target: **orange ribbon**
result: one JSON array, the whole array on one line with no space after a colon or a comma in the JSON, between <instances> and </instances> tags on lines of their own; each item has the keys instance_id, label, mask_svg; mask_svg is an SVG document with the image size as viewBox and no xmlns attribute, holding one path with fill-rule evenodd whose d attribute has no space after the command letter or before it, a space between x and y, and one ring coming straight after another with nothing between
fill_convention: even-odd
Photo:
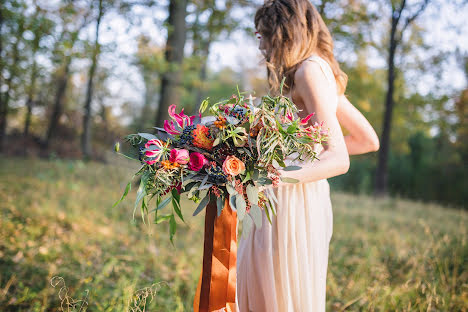
<instances>
[{"instance_id":1,"label":"orange ribbon","mask_svg":"<svg viewBox=\"0 0 468 312\"><path fill-rule=\"evenodd\" d=\"M235 302L236 292L236 264L237 242L237 213L231 209L229 202L229 198L227 198L220 216L216 218L217 210L216 201L210 201L206 208L203 266L198 283L194 301L194 312L213 312L217 311L236 312L236 306Z\"/></svg>"}]
</instances>

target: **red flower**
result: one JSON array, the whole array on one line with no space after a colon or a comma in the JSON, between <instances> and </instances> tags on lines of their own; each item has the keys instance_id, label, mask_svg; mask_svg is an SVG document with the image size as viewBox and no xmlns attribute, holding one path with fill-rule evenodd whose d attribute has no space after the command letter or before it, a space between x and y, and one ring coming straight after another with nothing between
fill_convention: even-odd
<instances>
[{"instance_id":1,"label":"red flower","mask_svg":"<svg viewBox=\"0 0 468 312\"><path fill-rule=\"evenodd\" d=\"M164 129L170 134L177 135L181 134L182 129L186 127L187 126L192 125L194 120L197 116L196 115L192 116L188 116L183 113L184 109L183 108L179 114L175 114L176 105L172 104L171 106L170 104L168 111L169 115L174 121L170 121L166 120L164 122ZM199 117L201 117L201 113L199 113Z\"/></svg>"},{"instance_id":2,"label":"red flower","mask_svg":"<svg viewBox=\"0 0 468 312\"><path fill-rule=\"evenodd\" d=\"M214 140L211 137L209 130L206 126L200 124L199 123L193 131L193 144L198 147L203 149L210 150L212 149Z\"/></svg>"},{"instance_id":3,"label":"red flower","mask_svg":"<svg viewBox=\"0 0 468 312\"><path fill-rule=\"evenodd\" d=\"M192 152L194 153L190 153L189 169L195 171L200 171L208 162L208 161L205 157L205 156L197 152Z\"/></svg>"}]
</instances>

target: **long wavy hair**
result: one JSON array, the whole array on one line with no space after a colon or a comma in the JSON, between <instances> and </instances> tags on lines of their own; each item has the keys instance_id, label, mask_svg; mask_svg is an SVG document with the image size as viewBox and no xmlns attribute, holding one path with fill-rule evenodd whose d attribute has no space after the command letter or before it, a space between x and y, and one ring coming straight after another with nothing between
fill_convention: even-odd
<instances>
[{"instance_id":1,"label":"long wavy hair","mask_svg":"<svg viewBox=\"0 0 468 312\"><path fill-rule=\"evenodd\" d=\"M283 90L288 93L293 87L295 73L300 64L314 53L326 60L331 67L336 80L339 94L343 94L346 88L348 77L341 69L333 54L333 42L332 37L322 18L312 3L308 0L267 0L257 11L255 17L255 26L257 31L266 43L266 49L263 51L267 68L270 88L273 93L278 93L282 79L286 78Z\"/></svg>"}]
</instances>

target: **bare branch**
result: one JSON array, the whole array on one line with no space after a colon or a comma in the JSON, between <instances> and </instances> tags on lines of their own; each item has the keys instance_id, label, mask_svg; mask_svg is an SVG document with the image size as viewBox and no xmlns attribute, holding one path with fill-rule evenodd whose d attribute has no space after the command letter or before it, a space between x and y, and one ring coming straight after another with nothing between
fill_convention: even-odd
<instances>
[{"instance_id":1,"label":"bare branch","mask_svg":"<svg viewBox=\"0 0 468 312\"><path fill-rule=\"evenodd\" d=\"M415 21L418 17L426 8L430 1L431 0L424 0L419 9L411 16L407 18L403 27L400 32L401 36L402 36L407 27Z\"/></svg>"}]
</instances>

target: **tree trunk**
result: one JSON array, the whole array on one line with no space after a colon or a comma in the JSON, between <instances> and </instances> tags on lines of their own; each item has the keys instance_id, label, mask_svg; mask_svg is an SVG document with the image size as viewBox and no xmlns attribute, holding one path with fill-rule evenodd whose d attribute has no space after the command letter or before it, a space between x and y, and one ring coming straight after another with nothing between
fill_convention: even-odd
<instances>
[{"instance_id":1,"label":"tree trunk","mask_svg":"<svg viewBox=\"0 0 468 312\"><path fill-rule=\"evenodd\" d=\"M378 196L384 196L387 194L388 182L388 158L390 147L390 139L392 116L394 104L394 92L395 70L395 52L399 42L396 40L396 34L399 18L392 14L392 22L390 39L388 63L387 90L385 104L385 109L383 119L383 128L380 142L380 147L378 155L378 163L376 172L375 193Z\"/></svg>"},{"instance_id":2,"label":"tree trunk","mask_svg":"<svg viewBox=\"0 0 468 312\"><path fill-rule=\"evenodd\" d=\"M45 144L45 148L49 147L52 139L55 134L58 124L60 116L62 115L64 98L68 82L70 72L71 60L71 56L67 56L64 61L64 67L62 72L59 76L57 82L57 88L54 103L53 109L46 136Z\"/></svg>"},{"instance_id":3,"label":"tree trunk","mask_svg":"<svg viewBox=\"0 0 468 312\"><path fill-rule=\"evenodd\" d=\"M102 0L99 0L99 10L97 19L96 23L95 36L95 44L93 53L92 58L92 62L91 66L89 70L87 87L86 98L84 108L83 127L83 131L81 140L83 157L86 158L90 158L91 154L91 127L92 115L91 106L93 91L93 81L97 66L97 63L100 50L99 41L99 30L103 13L103 7Z\"/></svg>"},{"instance_id":4,"label":"tree trunk","mask_svg":"<svg viewBox=\"0 0 468 312\"><path fill-rule=\"evenodd\" d=\"M166 46L165 57L166 61L169 65L169 70L162 75L161 86L161 93L158 106L156 120L156 126L161 126L164 120L168 118L168 107L172 104L179 104L180 100L180 92L178 92L177 88L180 84L181 76L181 70L180 66L183 60L186 37L186 16L187 0L171 0L169 6L168 31L168 36Z\"/></svg>"},{"instance_id":5,"label":"tree trunk","mask_svg":"<svg viewBox=\"0 0 468 312\"><path fill-rule=\"evenodd\" d=\"M13 80L16 75L16 69L18 65L19 57L18 45L23 35L24 31L24 22L20 22L18 26L18 32L16 35L16 39L15 43L13 47L13 62L11 66L8 79L6 81L7 90L2 98L0 105L0 152L3 152L5 148L6 135L7 123L8 110L10 97L10 93L12 88Z\"/></svg>"},{"instance_id":6,"label":"tree trunk","mask_svg":"<svg viewBox=\"0 0 468 312\"><path fill-rule=\"evenodd\" d=\"M39 42L38 38L35 38L35 39L32 58L33 58L33 63L31 71L31 76L30 83L28 91L28 96L26 104L27 108L24 127L23 136L26 137L29 135L29 130L31 121L32 109L34 101L33 97L36 88L37 68L37 63L35 59L36 54L38 47ZM35 37L38 37L37 33Z\"/></svg>"}]
</instances>

